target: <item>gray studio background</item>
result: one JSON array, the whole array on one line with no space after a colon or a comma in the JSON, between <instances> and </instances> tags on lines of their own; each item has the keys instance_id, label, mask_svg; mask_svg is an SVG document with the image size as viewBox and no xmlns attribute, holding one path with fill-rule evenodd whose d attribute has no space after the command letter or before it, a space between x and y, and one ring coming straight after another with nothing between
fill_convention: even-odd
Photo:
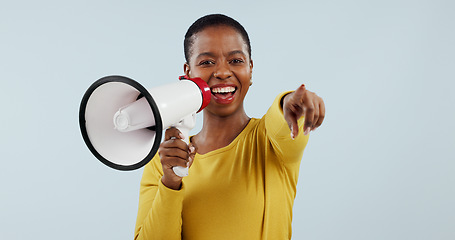
<instances>
[{"instance_id":1,"label":"gray studio background","mask_svg":"<svg viewBox=\"0 0 455 240\"><path fill-rule=\"evenodd\" d=\"M293 221L293 239L323 240L384 239L424 239L455 240L455 99L454 94L455 44L455 2L450 0L298 1L226 1L222 2L168 1L13 1L0 0L0 129L0 239L132 239L137 210L139 183L143 171L121 172L105 167L89 152L80 135L78 117L80 100L91 83L106 75L118 74L128 76L150 87L172 82L183 72L183 36L190 24L199 17L211 13L225 13L239 20L250 34L254 61L253 84L246 101L247 113L253 117L262 117L278 92L295 89L301 82L324 98L327 110L326 119L322 127L312 134L302 161Z\"/></svg>"}]
</instances>

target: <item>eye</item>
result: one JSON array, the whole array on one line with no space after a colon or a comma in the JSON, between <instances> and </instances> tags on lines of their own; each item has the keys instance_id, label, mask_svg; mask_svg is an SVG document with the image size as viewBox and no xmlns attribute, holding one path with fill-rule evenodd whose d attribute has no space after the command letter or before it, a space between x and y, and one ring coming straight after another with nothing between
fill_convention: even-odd
<instances>
[{"instance_id":1,"label":"eye","mask_svg":"<svg viewBox=\"0 0 455 240\"><path fill-rule=\"evenodd\" d=\"M230 63L237 64L245 63L244 62L244 60L239 58L240 59L234 59L230 61Z\"/></svg>"},{"instance_id":2,"label":"eye","mask_svg":"<svg viewBox=\"0 0 455 240\"><path fill-rule=\"evenodd\" d=\"M209 65L214 64L214 62L210 60L204 60L198 63L200 64L197 65Z\"/></svg>"}]
</instances>

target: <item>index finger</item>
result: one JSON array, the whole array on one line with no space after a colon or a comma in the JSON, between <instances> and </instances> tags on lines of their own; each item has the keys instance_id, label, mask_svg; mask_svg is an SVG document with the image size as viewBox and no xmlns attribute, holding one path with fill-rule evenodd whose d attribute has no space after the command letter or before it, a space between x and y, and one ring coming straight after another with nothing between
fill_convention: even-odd
<instances>
[{"instance_id":1,"label":"index finger","mask_svg":"<svg viewBox=\"0 0 455 240\"><path fill-rule=\"evenodd\" d=\"M181 139L183 140L184 138L183 134L176 128L174 127L169 127L165 132L165 141L172 139L172 138Z\"/></svg>"}]
</instances>

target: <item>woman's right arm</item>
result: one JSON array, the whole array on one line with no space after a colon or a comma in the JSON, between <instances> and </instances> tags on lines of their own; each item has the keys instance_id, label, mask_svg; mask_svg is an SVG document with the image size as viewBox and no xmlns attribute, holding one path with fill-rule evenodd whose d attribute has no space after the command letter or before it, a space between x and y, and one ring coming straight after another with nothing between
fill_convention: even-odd
<instances>
[{"instance_id":1,"label":"woman's right arm","mask_svg":"<svg viewBox=\"0 0 455 240\"><path fill-rule=\"evenodd\" d=\"M139 240L152 239L154 240L159 239L174 240L181 239L182 213L182 206L185 188L182 182L182 178L175 175L172 169L173 166L182 166L191 165L195 152L194 147L191 152L187 145L182 141L177 129L167 129L165 136L165 141L160 145L159 156L157 155L145 166L140 187L139 205L135 230L135 239Z\"/></svg>"}]
</instances>

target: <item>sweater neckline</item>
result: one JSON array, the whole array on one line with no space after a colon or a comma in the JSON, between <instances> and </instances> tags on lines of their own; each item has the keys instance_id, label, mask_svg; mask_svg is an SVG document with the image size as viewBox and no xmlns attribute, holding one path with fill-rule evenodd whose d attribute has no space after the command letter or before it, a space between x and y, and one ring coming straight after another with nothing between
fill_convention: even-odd
<instances>
[{"instance_id":1,"label":"sweater neckline","mask_svg":"<svg viewBox=\"0 0 455 240\"><path fill-rule=\"evenodd\" d=\"M226 146L203 154L196 153L196 155L195 156L199 158L205 158L218 154L222 153L229 150L236 145L239 140L240 139L249 132L249 130L253 127L254 123L259 119L254 118L250 118L249 122L248 123L242 131L235 137L233 141ZM190 139L193 137L192 135Z\"/></svg>"}]
</instances>

